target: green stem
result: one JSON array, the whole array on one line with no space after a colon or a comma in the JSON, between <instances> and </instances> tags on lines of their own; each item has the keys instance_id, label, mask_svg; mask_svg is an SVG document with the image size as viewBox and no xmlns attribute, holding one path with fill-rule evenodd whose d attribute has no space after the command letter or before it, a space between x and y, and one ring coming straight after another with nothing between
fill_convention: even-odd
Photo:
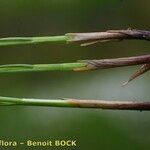
<instances>
[{"instance_id":1,"label":"green stem","mask_svg":"<svg viewBox=\"0 0 150 150\"><path fill-rule=\"evenodd\" d=\"M3 106L12 106L16 105L29 106L41 106L58 107L62 107L79 108L96 108L105 109L122 110L150 110L150 102L136 101L117 101L99 100L88 100L70 99L34 99L24 98L20 98L4 97L0 96L0 105Z\"/></svg>"},{"instance_id":2,"label":"green stem","mask_svg":"<svg viewBox=\"0 0 150 150\"><path fill-rule=\"evenodd\" d=\"M4 73L19 72L32 72L47 71L62 70L62 71L69 70L81 69L85 67L86 67L87 63L63 63L59 64L38 64L32 65L24 64L20 64L0 65L0 73Z\"/></svg>"},{"instance_id":3,"label":"green stem","mask_svg":"<svg viewBox=\"0 0 150 150\"><path fill-rule=\"evenodd\" d=\"M128 57L120 58L109 59L91 60L81 60L73 63L69 63L51 64L32 64L34 65L28 64L14 64L4 65L0 65L0 73L4 73L19 72L31 72L48 71L60 70L63 71L67 70L80 71L91 70L100 69L113 68L117 67L130 66L134 65L149 64L150 62L150 55L143 55L141 56ZM149 69L150 68L146 65L147 70L146 68L147 72Z\"/></svg>"},{"instance_id":4,"label":"green stem","mask_svg":"<svg viewBox=\"0 0 150 150\"><path fill-rule=\"evenodd\" d=\"M130 29L126 29L128 30L109 30L104 32L100 32L82 33L66 33L65 35L57 36L53 36L35 37L16 37L0 38L0 46L16 45L27 44L32 44L46 42L57 42L61 41L68 42L86 42L80 45L82 46L86 46L92 44L97 43L101 41L112 41L117 39L119 41L125 39L136 39L149 41L150 39L150 31L142 30Z\"/></svg>"},{"instance_id":5,"label":"green stem","mask_svg":"<svg viewBox=\"0 0 150 150\"><path fill-rule=\"evenodd\" d=\"M15 45L31 44L41 43L46 42L57 42L66 41L66 36L46 36L42 37L17 37L1 38L0 41L0 46Z\"/></svg>"}]
</instances>

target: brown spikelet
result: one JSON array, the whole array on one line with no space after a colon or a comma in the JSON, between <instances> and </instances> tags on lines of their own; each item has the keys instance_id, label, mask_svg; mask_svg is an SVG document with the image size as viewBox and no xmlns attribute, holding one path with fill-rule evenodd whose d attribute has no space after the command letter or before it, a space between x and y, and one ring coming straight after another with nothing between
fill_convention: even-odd
<instances>
[{"instance_id":1,"label":"brown spikelet","mask_svg":"<svg viewBox=\"0 0 150 150\"><path fill-rule=\"evenodd\" d=\"M123 83L123 86L127 85L127 84L133 80L146 72L150 70L150 64L146 64L142 65L139 69L140 70L138 70L131 76L127 82Z\"/></svg>"}]
</instances>

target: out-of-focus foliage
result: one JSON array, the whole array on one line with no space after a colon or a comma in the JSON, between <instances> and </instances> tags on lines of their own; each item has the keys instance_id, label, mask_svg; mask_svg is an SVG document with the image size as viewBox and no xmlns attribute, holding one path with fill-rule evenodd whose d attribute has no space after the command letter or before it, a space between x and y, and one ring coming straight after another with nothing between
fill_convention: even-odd
<instances>
[{"instance_id":1,"label":"out-of-focus foliage","mask_svg":"<svg viewBox=\"0 0 150 150\"><path fill-rule=\"evenodd\" d=\"M113 111L86 109L50 108L40 107L23 107L0 107L0 138L7 139L11 139L22 141L28 139L76 139L78 142L78 149L104 149L125 150L129 149L144 150L149 149L150 143L150 116L149 112L117 111ZM36 0L0 0L0 37L21 36L38 36L63 34L67 32L78 32L103 31L109 29L125 29L131 27L141 29L149 29L150 25L150 16L149 9L150 1L146 0L116 0L112 1L100 0ZM122 82L127 80L132 72L138 68L135 67L125 67L116 69L102 70L91 72L82 73L66 72L29 73L11 74L0 74L0 95L3 96L41 98L59 98L63 97L89 99L127 100L150 100L150 94L149 92L150 86L149 82L150 78L149 73L134 81L125 87L121 87ZM150 44L146 41L125 41L116 43L101 43L97 45L93 45L88 47L81 47L77 44L71 44L67 45L62 43L58 44L51 44L25 45L18 46L0 47L0 64L21 63L48 63L71 62L82 59L89 59L119 57L145 54L149 54ZM24 149L22 145L19 149Z\"/></svg>"}]
</instances>

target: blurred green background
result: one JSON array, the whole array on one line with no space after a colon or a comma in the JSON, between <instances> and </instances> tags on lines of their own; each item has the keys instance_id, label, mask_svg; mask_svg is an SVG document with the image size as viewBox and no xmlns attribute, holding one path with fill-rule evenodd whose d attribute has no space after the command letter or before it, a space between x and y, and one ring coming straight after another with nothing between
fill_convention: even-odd
<instances>
[{"instance_id":1,"label":"blurred green background","mask_svg":"<svg viewBox=\"0 0 150 150\"><path fill-rule=\"evenodd\" d=\"M77 147L67 149L96 150L148 150L150 146L150 112L122 111L118 111L90 109L55 108L41 107L13 106L15 107L0 107L0 139L23 141L29 139L33 140L64 139L70 139L77 140ZM69 32L78 32L101 31L109 29L125 29L129 28L150 29L150 9L149 11L150 1L144 0L91 0L0 0L0 37L21 36L33 36L60 35ZM130 75L138 68L136 67L126 67L114 69L93 71L93 72L76 73L72 72L50 72L7 74L0 74L0 96L36 98L70 98L93 99L118 100L150 100L150 83L149 85L150 76L149 72L134 81L125 87L121 87L122 82L127 80ZM122 42L99 43L98 45L93 45L86 47L81 47L77 44L69 44L61 43L52 44L48 43L44 44L0 47L0 64L23 63L31 63L29 64L44 63L73 62L79 59L94 59L118 57L131 56L135 55L148 54L150 46L147 41L131 41L127 40ZM28 149L22 145L16 149ZM39 147L34 149L40 149Z\"/></svg>"}]
</instances>

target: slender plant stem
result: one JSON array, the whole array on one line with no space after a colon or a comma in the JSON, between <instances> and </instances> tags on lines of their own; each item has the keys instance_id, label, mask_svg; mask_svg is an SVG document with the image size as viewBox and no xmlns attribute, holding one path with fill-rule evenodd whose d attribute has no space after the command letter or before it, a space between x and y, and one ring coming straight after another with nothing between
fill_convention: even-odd
<instances>
[{"instance_id":1,"label":"slender plant stem","mask_svg":"<svg viewBox=\"0 0 150 150\"><path fill-rule=\"evenodd\" d=\"M63 71L67 70L80 71L85 71L89 70L102 69L118 67L128 66L144 64L150 63L150 55L145 55L141 56L130 57L118 58L110 59L92 60L81 60L77 62L73 63L69 63L51 64L36 64L32 65L28 64L16 64L4 65L0 65L0 73L5 73L22 72L32 72L47 71L51 71L58 70Z\"/></svg>"},{"instance_id":2,"label":"slender plant stem","mask_svg":"<svg viewBox=\"0 0 150 150\"><path fill-rule=\"evenodd\" d=\"M56 107L63 107L80 108L97 108L104 109L121 110L139 110L143 111L150 110L150 102L136 101L116 101L98 100L87 100L71 99L67 98L69 99L38 99L20 98L2 97L0 97L0 106L12 106L16 105L31 106L39 106Z\"/></svg>"},{"instance_id":3,"label":"slender plant stem","mask_svg":"<svg viewBox=\"0 0 150 150\"><path fill-rule=\"evenodd\" d=\"M0 41L0 46L16 45L27 44L34 44L46 42L68 42L87 42L80 45L83 46L85 46L99 42L103 42L107 41L118 40L118 41L126 39L133 39L146 40L150 40L150 31L142 30L130 29L126 29L128 30L109 30L104 32L100 32L82 33L66 33L65 35L59 36L53 36L35 37L15 37L1 38Z\"/></svg>"},{"instance_id":4,"label":"slender plant stem","mask_svg":"<svg viewBox=\"0 0 150 150\"><path fill-rule=\"evenodd\" d=\"M48 71L53 71L58 70L62 71L69 70L73 70L79 68L85 67L86 65L86 63L80 63L76 62L78 63L69 63L53 64L37 64L33 65L25 64L16 64L4 65L0 65L0 73L6 73L21 72L33 72Z\"/></svg>"},{"instance_id":5,"label":"slender plant stem","mask_svg":"<svg viewBox=\"0 0 150 150\"><path fill-rule=\"evenodd\" d=\"M61 42L66 41L66 36L46 36L44 37L17 37L1 38L0 41L0 46L16 45L19 45L32 44L42 43L45 42L43 43L48 42Z\"/></svg>"}]
</instances>

